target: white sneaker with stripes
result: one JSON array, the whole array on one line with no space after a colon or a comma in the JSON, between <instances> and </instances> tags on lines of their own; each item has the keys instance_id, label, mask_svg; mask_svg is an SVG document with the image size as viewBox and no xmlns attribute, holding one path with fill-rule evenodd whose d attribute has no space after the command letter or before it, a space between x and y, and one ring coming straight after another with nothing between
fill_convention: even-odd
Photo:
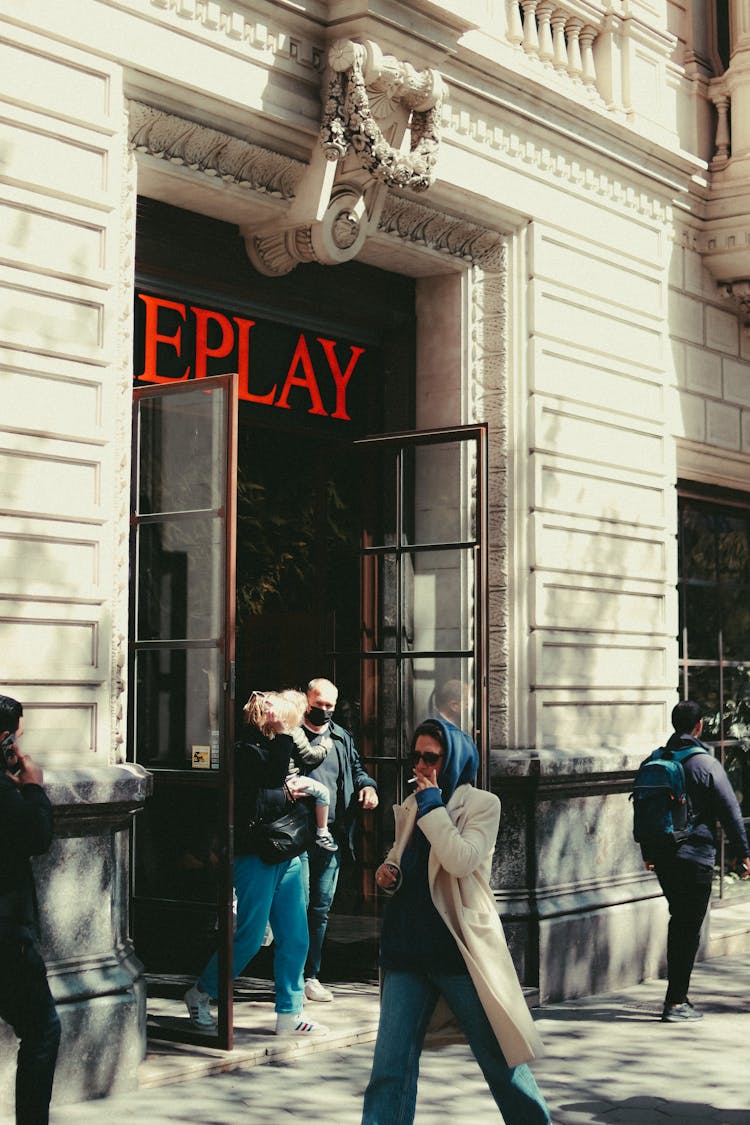
<instances>
[{"instance_id":1,"label":"white sneaker with stripes","mask_svg":"<svg viewBox=\"0 0 750 1125\"><path fill-rule=\"evenodd\" d=\"M305 1020L304 1013L277 1013L277 1018L275 1031L276 1035L300 1037L319 1037L328 1034L330 1029L324 1025Z\"/></svg>"}]
</instances>

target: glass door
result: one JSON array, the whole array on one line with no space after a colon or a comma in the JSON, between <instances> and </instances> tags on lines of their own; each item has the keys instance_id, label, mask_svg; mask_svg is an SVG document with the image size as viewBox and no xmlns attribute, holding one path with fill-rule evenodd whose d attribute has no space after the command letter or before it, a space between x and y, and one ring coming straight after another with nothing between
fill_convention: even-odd
<instances>
[{"instance_id":1,"label":"glass door","mask_svg":"<svg viewBox=\"0 0 750 1125\"><path fill-rule=\"evenodd\" d=\"M387 435L356 442L364 462L361 473L363 498L361 555L360 694L361 707L360 750L364 765L379 783L380 815L362 841L364 897L374 899L373 873L393 839L392 806L406 797L405 779L410 775L409 746L414 727L426 717L442 715L472 735L480 751L480 784L485 783L488 744L487 689L486 426L465 427Z\"/></svg>"},{"instance_id":2,"label":"glass door","mask_svg":"<svg viewBox=\"0 0 750 1125\"><path fill-rule=\"evenodd\" d=\"M150 1036L206 1043L232 1049L232 770L235 585L235 512L237 405L236 375L224 376L139 388L134 391L133 465L131 532L130 758L153 773L154 792L135 826L133 852L133 929L136 948L152 980L172 981L174 994L181 996L215 948L219 957L218 1037L194 1031L186 1018L149 1020Z\"/></svg>"}]
</instances>

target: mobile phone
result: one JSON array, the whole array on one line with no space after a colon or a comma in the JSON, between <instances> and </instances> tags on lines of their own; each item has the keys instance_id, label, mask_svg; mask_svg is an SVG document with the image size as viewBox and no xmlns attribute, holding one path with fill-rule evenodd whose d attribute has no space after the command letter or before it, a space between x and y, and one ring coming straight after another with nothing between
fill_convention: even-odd
<instances>
[{"instance_id":1,"label":"mobile phone","mask_svg":"<svg viewBox=\"0 0 750 1125\"><path fill-rule=\"evenodd\" d=\"M8 734L0 743L0 760L2 767L5 771L15 775L20 774L22 767L22 763L17 759L17 754L15 738L13 734Z\"/></svg>"}]
</instances>

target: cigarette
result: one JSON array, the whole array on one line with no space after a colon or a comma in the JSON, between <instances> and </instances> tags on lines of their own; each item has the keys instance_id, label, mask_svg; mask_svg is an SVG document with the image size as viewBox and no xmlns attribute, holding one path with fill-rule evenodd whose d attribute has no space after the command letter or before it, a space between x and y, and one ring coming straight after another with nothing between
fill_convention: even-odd
<instances>
[{"instance_id":1,"label":"cigarette","mask_svg":"<svg viewBox=\"0 0 750 1125\"><path fill-rule=\"evenodd\" d=\"M413 785L417 784L418 779L416 778L418 777L411 777L407 779L407 785Z\"/></svg>"}]
</instances>

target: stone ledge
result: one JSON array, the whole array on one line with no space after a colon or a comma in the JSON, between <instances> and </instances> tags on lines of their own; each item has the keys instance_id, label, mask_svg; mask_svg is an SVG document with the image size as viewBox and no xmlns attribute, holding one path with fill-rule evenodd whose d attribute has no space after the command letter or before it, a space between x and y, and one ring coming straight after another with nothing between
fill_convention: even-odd
<instances>
[{"instance_id":1,"label":"stone ledge","mask_svg":"<svg viewBox=\"0 0 750 1125\"><path fill-rule=\"evenodd\" d=\"M491 751L490 772L492 780L515 778L555 778L577 776L609 776L613 774L634 773L648 753L648 749L635 752L601 749L593 749L589 751L554 749L546 750L528 749L528 750Z\"/></svg>"},{"instance_id":2,"label":"stone ledge","mask_svg":"<svg viewBox=\"0 0 750 1125\"><path fill-rule=\"evenodd\" d=\"M46 769L44 775L44 788L56 809L68 806L126 804L141 804L153 791L153 776L142 767L131 763L117 765L77 767L68 769Z\"/></svg>"}]
</instances>

